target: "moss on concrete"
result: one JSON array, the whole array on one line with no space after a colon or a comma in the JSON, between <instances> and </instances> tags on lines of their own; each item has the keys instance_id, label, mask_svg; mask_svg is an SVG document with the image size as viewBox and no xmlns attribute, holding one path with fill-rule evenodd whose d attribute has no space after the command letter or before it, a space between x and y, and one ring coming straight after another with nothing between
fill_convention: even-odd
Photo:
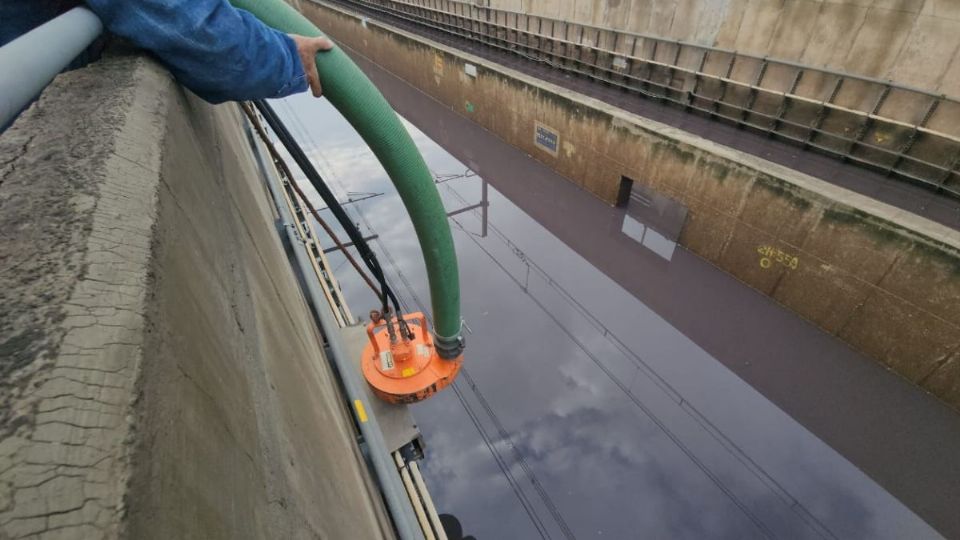
<instances>
[{"instance_id":1,"label":"moss on concrete","mask_svg":"<svg viewBox=\"0 0 960 540\"><path fill-rule=\"evenodd\" d=\"M804 193L796 186L776 177L764 174L759 174L754 184L770 192L780 198L787 200L790 205L802 211L806 211L812 207L811 197L809 193Z\"/></svg>"}]
</instances>

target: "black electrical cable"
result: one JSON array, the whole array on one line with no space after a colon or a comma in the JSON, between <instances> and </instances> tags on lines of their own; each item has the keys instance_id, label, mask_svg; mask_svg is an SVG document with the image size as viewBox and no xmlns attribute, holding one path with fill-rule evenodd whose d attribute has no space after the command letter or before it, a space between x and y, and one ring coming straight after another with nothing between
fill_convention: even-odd
<instances>
[{"instance_id":1,"label":"black electrical cable","mask_svg":"<svg viewBox=\"0 0 960 540\"><path fill-rule=\"evenodd\" d=\"M345 262L349 262L356 270L363 280L380 300L381 291L369 276L365 270L341 241L333 230L319 214L303 191L293 179L293 175L282 156L278 152L266 133L265 129L256 119L252 106L246 102L240 102L241 108L250 121L254 129L265 145L278 169L288 181L310 213L345 256Z\"/></svg>"},{"instance_id":2,"label":"black electrical cable","mask_svg":"<svg viewBox=\"0 0 960 540\"><path fill-rule=\"evenodd\" d=\"M269 104L263 100L256 100L255 105L273 131L328 207L356 248L362 260L379 283L381 292L381 302L385 312L389 309L387 303L389 296L388 290L382 270L374 254L358 229L351 221L341 205L294 138Z\"/></svg>"},{"instance_id":3,"label":"black electrical cable","mask_svg":"<svg viewBox=\"0 0 960 540\"><path fill-rule=\"evenodd\" d=\"M389 286L375 253L370 248L359 229L355 225L297 142L269 104L264 100L255 100L255 105L273 131L328 207L356 248L361 258L380 285L382 310L385 316L390 312L388 301L392 303L400 326L409 339L413 335L402 318L402 311L398 300Z\"/></svg>"}]
</instances>

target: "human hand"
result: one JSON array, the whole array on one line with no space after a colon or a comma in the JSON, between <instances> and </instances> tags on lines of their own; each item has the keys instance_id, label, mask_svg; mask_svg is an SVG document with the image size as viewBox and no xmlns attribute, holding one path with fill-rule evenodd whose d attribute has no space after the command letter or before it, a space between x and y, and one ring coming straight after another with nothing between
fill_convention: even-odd
<instances>
[{"instance_id":1,"label":"human hand","mask_svg":"<svg viewBox=\"0 0 960 540\"><path fill-rule=\"evenodd\" d=\"M322 89L316 66L315 57L318 52L327 51L333 48L333 43L328 39L324 37L309 37L293 34L289 34L295 43L297 48L304 71L307 76L309 85L315 98L322 96Z\"/></svg>"}]
</instances>

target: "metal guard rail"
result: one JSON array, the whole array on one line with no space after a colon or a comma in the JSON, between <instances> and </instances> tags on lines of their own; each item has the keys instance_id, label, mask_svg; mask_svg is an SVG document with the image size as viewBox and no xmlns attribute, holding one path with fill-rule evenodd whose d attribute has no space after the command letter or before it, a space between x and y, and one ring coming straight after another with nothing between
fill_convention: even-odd
<instances>
[{"instance_id":1,"label":"metal guard rail","mask_svg":"<svg viewBox=\"0 0 960 540\"><path fill-rule=\"evenodd\" d=\"M960 198L960 116L960 100L886 81L668 39L476 5L455 0L334 0L338 4L353 6L505 51L632 92L664 101L809 148Z\"/></svg>"}]
</instances>

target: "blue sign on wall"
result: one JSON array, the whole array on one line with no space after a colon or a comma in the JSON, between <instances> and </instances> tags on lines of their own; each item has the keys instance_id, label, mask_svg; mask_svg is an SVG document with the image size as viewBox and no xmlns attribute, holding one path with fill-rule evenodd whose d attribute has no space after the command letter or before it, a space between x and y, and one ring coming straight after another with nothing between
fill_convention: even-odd
<instances>
[{"instance_id":1,"label":"blue sign on wall","mask_svg":"<svg viewBox=\"0 0 960 540\"><path fill-rule=\"evenodd\" d=\"M537 122L535 125L535 144L555 156L557 155L559 146L559 134L551 128Z\"/></svg>"}]
</instances>

